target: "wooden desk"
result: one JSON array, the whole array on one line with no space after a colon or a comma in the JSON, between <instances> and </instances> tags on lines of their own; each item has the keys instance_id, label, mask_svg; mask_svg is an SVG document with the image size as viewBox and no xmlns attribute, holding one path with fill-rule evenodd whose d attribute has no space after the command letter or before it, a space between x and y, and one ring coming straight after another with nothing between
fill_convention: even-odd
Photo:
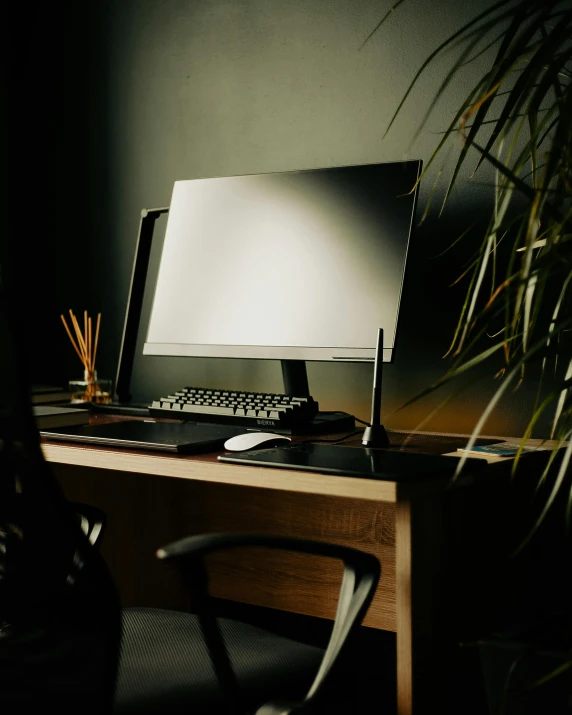
<instances>
[{"instance_id":1,"label":"wooden desk","mask_svg":"<svg viewBox=\"0 0 572 715\"><path fill-rule=\"evenodd\" d=\"M437 702L441 713L456 711L451 682L455 676L456 644L464 631L467 597L479 598L472 579L478 566L463 540L470 529L476 502L465 497L476 489L424 489L422 474L418 485L406 489L397 483L219 463L215 455L181 456L44 442L43 450L70 499L85 501L103 507L111 519L102 549L118 584L125 604L185 608L186 596L176 576L154 558L157 547L188 534L232 530L285 534L319 539L357 547L375 554L382 562L382 578L364 625L396 633L398 714L433 712ZM220 558L213 565L212 594L224 598L326 618L333 618L341 569L316 558L285 554L247 551ZM406 448L417 451L450 452L465 440L422 435L414 438ZM392 433L392 443L402 443L405 434Z\"/></svg>"}]
</instances>

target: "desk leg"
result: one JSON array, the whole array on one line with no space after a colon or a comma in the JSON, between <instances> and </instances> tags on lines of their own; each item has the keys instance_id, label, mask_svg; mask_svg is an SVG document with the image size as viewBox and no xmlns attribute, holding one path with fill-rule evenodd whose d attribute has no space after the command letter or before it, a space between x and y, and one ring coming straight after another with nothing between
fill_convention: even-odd
<instances>
[{"instance_id":1,"label":"desk leg","mask_svg":"<svg viewBox=\"0 0 572 715\"><path fill-rule=\"evenodd\" d=\"M465 493L459 489L436 494L399 499L396 506L396 584L397 664L397 685L398 715L460 715L475 715L485 712L478 654L474 648L462 647L461 643L470 644L482 630L487 618L487 584L491 584L495 536L495 530L492 522L482 529L482 509L476 495Z\"/></svg>"},{"instance_id":2,"label":"desk leg","mask_svg":"<svg viewBox=\"0 0 572 715\"><path fill-rule=\"evenodd\" d=\"M397 687L398 715L434 713L437 705L440 713L448 712L444 706L447 696L443 689L447 689L447 677L437 677L446 667L446 658L442 648L445 624L441 617L442 611L440 598L443 594L442 567L443 542L442 525L442 505L437 497L423 497L415 499L398 500L396 507L396 605L397 627Z\"/></svg>"}]
</instances>

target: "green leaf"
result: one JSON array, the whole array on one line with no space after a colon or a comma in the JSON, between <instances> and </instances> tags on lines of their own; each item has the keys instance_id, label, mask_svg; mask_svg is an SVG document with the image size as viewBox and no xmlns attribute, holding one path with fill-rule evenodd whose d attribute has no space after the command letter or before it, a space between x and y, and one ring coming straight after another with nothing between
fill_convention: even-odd
<instances>
[{"instance_id":1,"label":"green leaf","mask_svg":"<svg viewBox=\"0 0 572 715\"><path fill-rule=\"evenodd\" d=\"M504 362L498 387L480 416L471 438L475 437L509 390L517 389L533 365L538 365L542 382L551 370L554 374L547 397L539 391L530 412L525 438L529 438L545 411L554 408L551 433L559 441L572 434L572 340L572 108L572 9L569 1L513 0L494 4L442 42L420 67L386 129L385 137L415 84L439 54L452 51L456 53L412 140L418 136L444 92L460 75L460 67L491 54L490 65L463 91L463 99L451 110L451 119L424 168L422 178L451 145L452 136L459 132L464 140L455 157L441 207L442 212L469 157L479 155L473 175L487 162L494 170L492 211L478 250L461 260L456 283L466 282L466 288L448 355L454 357L442 378L403 405L407 405L456 380L465 385L469 378L486 373L490 364L497 373L501 356ZM565 479L560 471L533 531L545 517ZM572 520L572 489L567 499L567 519ZM436 189L435 182L424 215L425 219ZM448 248L461 244L466 229ZM501 248L508 261L501 266ZM550 454L549 465L555 466L554 453ZM542 485L549 468L537 480ZM485 335L492 341L484 345Z\"/></svg>"},{"instance_id":2,"label":"green leaf","mask_svg":"<svg viewBox=\"0 0 572 715\"><path fill-rule=\"evenodd\" d=\"M359 49L360 51L364 47L377 32L386 21L405 0L398 0L387 12L370 33L363 42Z\"/></svg>"},{"instance_id":3,"label":"green leaf","mask_svg":"<svg viewBox=\"0 0 572 715\"><path fill-rule=\"evenodd\" d=\"M566 438L569 442L565 448L561 464L550 494L546 500L540 515L535 522L531 530L519 547L516 553L518 553L527 545L543 523L565 479L572 455L572 430L567 433ZM555 450L551 456L555 457Z\"/></svg>"},{"instance_id":4,"label":"green leaf","mask_svg":"<svg viewBox=\"0 0 572 715\"><path fill-rule=\"evenodd\" d=\"M528 95L527 91L537 82L539 75L544 68L546 62L561 43L566 41L570 34L570 24L572 13L566 13L559 21L546 42L541 44L539 48L527 65L526 71L521 72L505 103L500 117L491 134L484 148L485 153L490 152L496 141L506 129L513 113L517 114L522 106L526 102ZM527 45L530 39L537 31L536 21L542 23L550 13L550 5L547 5L542 15L529 26L517 43L515 43L510 54L502 61L514 67L520 59L523 47ZM484 156L481 151L481 162Z\"/></svg>"},{"instance_id":5,"label":"green leaf","mask_svg":"<svg viewBox=\"0 0 572 715\"><path fill-rule=\"evenodd\" d=\"M423 73L432 62L439 55L470 29L505 5L510 4L513 0L502 0L483 12L456 32L436 48L423 63L405 92L399 105L389 123L384 135L386 136L402 108L409 95ZM389 16L393 9L399 6L403 0L401 0L396 4L390 10L378 24L360 48L360 50L379 29ZM510 11L498 17L502 20L510 16ZM496 22L491 22L491 28Z\"/></svg>"}]
</instances>

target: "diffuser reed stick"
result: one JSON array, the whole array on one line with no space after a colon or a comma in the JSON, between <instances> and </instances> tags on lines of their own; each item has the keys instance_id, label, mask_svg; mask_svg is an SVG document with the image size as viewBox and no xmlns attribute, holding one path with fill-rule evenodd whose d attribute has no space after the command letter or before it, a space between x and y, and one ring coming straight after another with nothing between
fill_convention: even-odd
<instances>
[{"instance_id":1,"label":"diffuser reed stick","mask_svg":"<svg viewBox=\"0 0 572 715\"><path fill-rule=\"evenodd\" d=\"M75 340L63 314L60 316L65 329L68 336L76 353L80 359L84 368L84 379L87 384L86 389L86 400L92 401L98 391L97 376L95 365L99 335L101 318L101 313L98 312L94 339L92 342L92 319L85 310L83 324L83 334L78 321L71 308L69 312L71 324L75 335Z\"/></svg>"}]
</instances>

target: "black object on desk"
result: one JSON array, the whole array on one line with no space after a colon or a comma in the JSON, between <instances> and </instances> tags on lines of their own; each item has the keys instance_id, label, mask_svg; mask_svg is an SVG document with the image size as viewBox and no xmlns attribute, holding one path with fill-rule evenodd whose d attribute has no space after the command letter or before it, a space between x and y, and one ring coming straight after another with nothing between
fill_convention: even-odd
<instances>
[{"instance_id":1,"label":"black object on desk","mask_svg":"<svg viewBox=\"0 0 572 715\"><path fill-rule=\"evenodd\" d=\"M90 412L114 415L124 415L148 417L150 416L149 405L145 403L134 403L129 401L125 403L116 401L114 401L107 403L93 403L90 407Z\"/></svg>"},{"instance_id":2,"label":"black object on desk","mask_svg":"<svg viewBox=\"0 0 572 715\"><path fill-rule=\"evenodd\" d=\"M142 209L130 286L119 358L115 389L117 403L127 403L131 401L130 384L138 332L150 255L155 222L159 216L169 211L168 206L154 209Z\"/></svg>"},{"instance_id":3,"label":"black object on desk","mask_svg":"<svg viewBox=\"0 0 572 715\"><path fill-rule=\"evenodd\" d=\"M164 423L139 420L129 420L119 422L105 423L40 430L41 436L51 440L117 447L121 447L178 453L194 453L217 450L223 447L225 441L231 437L244 432L244 428L238 428L226 425L166 422Z\"/></svg>"},{"instance_id":4,"label":"black object on desk","mask_svg":"<svg viewBox=\"0 0 572 715\"><path fill-rule=\"evenodd\" d=\"M379 448L385 448L390 446L390 442L386 431L381 422L382 379L383 369L383 348L384 332L381 327L378 331L375 357L370 424L365 430L362 440L362 445L366 447Z\"/></svg>"},{"instance_id":5,"label":"black object on desk","mask_svg":"<svg viewBox=\"0 0 572 715\"><path fill-rule=\"evenodd\" d=\"M390 450L318 444L309 442L298 444L246 452L220 455L217 460L224 462L326 473L344 476L353 476L377 480L398 481L411 481L415 479L431 477L450 478L454 475L460 458L449 456ZM480 468L487 465L486 459L466 459L466 469L475 466Z\"/></svg>"},{"instance_id":6,"label":"black object on desk","mask_svg":"<svg viewBox=\"0 0 572 715\"><path fill-rule=\"evenodd\" d=\"M131 402L130 386L143 301L155 223L158 217L168 212L170 207L162 207L142 210L132 272L117 369L114 400L110 403L104 404L93 404L92 411L97 412L138 416L149 416L149 406L145 404L136 404Z\"/></svg>"}]
</instances>

